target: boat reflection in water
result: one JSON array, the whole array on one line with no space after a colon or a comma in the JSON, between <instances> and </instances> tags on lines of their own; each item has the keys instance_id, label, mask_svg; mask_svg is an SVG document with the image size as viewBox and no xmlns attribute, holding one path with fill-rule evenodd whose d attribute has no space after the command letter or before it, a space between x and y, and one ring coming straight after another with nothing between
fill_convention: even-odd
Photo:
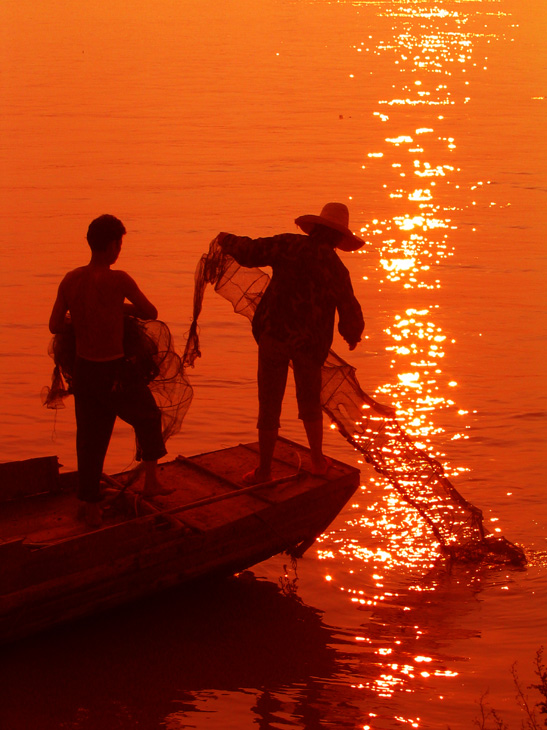
<instances>
[{"instance_id":1,"label":"boat reflection in water","mask_svg":"<svg viewBox=\"0 0 547 730\"><path fill-rule=\"evenodd\" d=\"M202 725L223 711L223 694L240 689L242 704L248 705L257 722L264 721L280 709L274 694L286 686L299 687L303 714L320 693L319 675L325 682L336 673L336 650L329 646L331 635L317 611L281 594L275 584L255 580L250 574L243 574L239 577L184 592L175 590L151 599L55 630L3 650L11 678L26 675L26 686L3 675L3 726L11 728L30 727L25 722L41 709L43 730L64 727L160 727L173 728L195 727L190 717L199 716ZM57 668L54 675L48 672L53 656ZM24 686L34 688L30 697Z\"/></svg>"},{"instance_id":2,"label":"boat reflection in water","mask_svg":"<svg viewBox=\"0 0 547 730\"><path fill-rule=\"evenodd\" d=\"M27 727L38 711L42 714L41 730L72 728L166 727L170 730L221 725L234 711L234 692L241 712L247 711L258 726L275 727L289 716L296 727L311 729L330 722L336 728L390 727L391 716L384 703L405 692L405 720L420 728L420 710L413 702L427 689L432 704L427 712L444 720L442 698L453 690L445 682L458 681L457 664L465 659L442 653L445 642L451 638L462 639L477 633L461 627L462 619L473 606L485 577L461 572L460 579L440 573L394 591L387 590L392 566L385 551L375 550L373 559L352 562L361 579L374 567L375 593L341 586L352 606L357 605L358 629L328 626L321 612L303 603L294 590L295 573L288 567L283 587L254 577L250 572L212 584L195 585L191 591L175 589L51 631L3 648L2 686L4 691L1 714L6 727L17 730ZM55 673L48 671L53 661ZM27 683L19 682L23 673Z\"/></svg>"}]
</instances>

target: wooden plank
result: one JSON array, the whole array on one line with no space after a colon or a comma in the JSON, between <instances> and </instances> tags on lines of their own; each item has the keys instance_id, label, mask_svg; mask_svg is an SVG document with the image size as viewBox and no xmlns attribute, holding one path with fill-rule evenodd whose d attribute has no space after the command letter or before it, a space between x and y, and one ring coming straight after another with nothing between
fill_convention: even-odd
<instances>
[{"instance_id":1,"label":"wooden plank","mask_svg":"<svg viewBox=\"0 0 547 730\"><path fill-rule=\"evenodd\" d=\"M137 520L131 520L115 526L105 527L29 552L19 562L0 563L0 581L3 593L22 589L26 586L39 585L47 581L61 579L91 570L98 566L100 571L123 557L138 555L147 550L153 550L155 545L165 543L184 532L168 525L158 530L157 523L157 515Z\"/></svg>"},{"instance_id":2,"label":"wooden plank","mask_svg":"<svg viewBox=\"0 0 547 730\"><path fill-rule=\"evenodd\" d=\"M77 503L72 495L45 493L3 503L1 509L0 538L5 541L17 538L26 538L33 542L46 542L57 537L65 537L71 533L82 532L82 525L76 522Z\"/></svg>"},{"instance_id":3,"label":"wooden plank","mask_svg":"<svg viewBox=\"0 0 547 730\"><path fill-rule=\"evenodd\" d=\"M306 468L311 468L309 449L287 439L280 437L276 446L272 470L272 476L275 481L284 477L293 476L299 473L307 477L292 484L288 482L279 484L269 494L266 490L262 493L276 503L281 502L294 494L307 492L311 487L327 479L332 480L348 474L359 474L359 470L333 459L333 467L327 476L314 477ZM258 443L242 444L220 452L211 452L192 457L191 460L218 474L229 481L242 484L241 479L242 475L258 465Z\"/></svg>"},{"instance_id":4,"label":"wooden plank","mask_svg":"<svg viewBox=\"0 0 547 730\"><path fill-rule=\"evenodd\" d=\"M191 457L191 461L201 465L228 481L241 487L245 486L242 481L243 475L252 470L258 465L258 452L253 449L240 444L220 452L211 452ZM272 471L272 481L295 475L297 470L291 466L274 459Z\"/></svg>"},{"instance_id":5,"label":"wooden plank","mask_svg":"<svg viewBox=\"0 0 547 730\"><path fill-rule=\"evenodd\" d=\"M322 481L324 477L313 477L303 470L296 482L274 483L263 488L251 488L248 498L242 498L250 489L236 485L225 474L237 471L240 476L242 460L257 458L253 450L258 444L240 445L216 452L160 465L160 476L171 486L175 487L175 493L162 499L158 508L162 514L186 512L185 520L188 525L198 529L208 529L261 509L264 503L279 503L300 493L306 493ZM45 494L38 497L5 503L3 512L0 539L7 540L26 537L32 542L44 542L62 540L85 534L87 527L76 519L78 503L72 495ZM300 459L294 456L299 451L306 453L306 449L281 438L277 451L284 462L291 458L295 465L279 466L278 473L284 470L288 477L294 477L294 468ZM220 509L214 508L206 509L195 503L206 498L213 502L227 498L237 494L233 505L223 505ZM344 473L359 473L354 468L335 462L336 469L331 471L330 478L337 478ZM113 525L111 516L107 515L105 522ZM124 522L123 516L119 516L115 523ZM207 471L200 473L204 467Z\"/></svg>"},{"instance_id":6,"label":"wooden plank","mask_svg":"<svg viewBox=\"0 0 547 730\"><path fill-rule=\"evenodd\" d=\"M269 505L269 499L264 500L249 492L253 491L236 487L211 470L199 468L189 459L182 458L164 465L164 481L171 486L177 486L176 492L161 499L162 508L159 514L168 515L182 515L185 523L195 528L205 530L222 525L229 521L246 516L262 508L265 502ZM214 506L214 502L229 500L234 504L224 505L220 508Z\"/></svg>"},{"instance_id":7,"label":"wooden plank","mask_svg":"<svg viewBox=\"0 0 547 730\"><path fill-rule=\"evenodd\" d=\"M0 463L0 501L4 501L44 492L55 491L59 489L59 465L57 456L41 457L13 462Z\"/></svg>"},{"instance_id":8,"label":"wooden plank","mask_svg":"<svg viewBox=\"0 0 547 730\"><path fill-rule=\"evenodd\" d=\"M221 480L222 484L231 490L226 496L229 494L241 493L242 491L252 491L248 489L245 490L241 482L237 483L219 475L218 470L214 470L202 463L196 460L182 456L178 456L176 460L181 462L199 472L208 474L217 480ZM265 495L261 494L255 494L253 495L262 501L269 501Z\"/></svg>"}]
</instances>

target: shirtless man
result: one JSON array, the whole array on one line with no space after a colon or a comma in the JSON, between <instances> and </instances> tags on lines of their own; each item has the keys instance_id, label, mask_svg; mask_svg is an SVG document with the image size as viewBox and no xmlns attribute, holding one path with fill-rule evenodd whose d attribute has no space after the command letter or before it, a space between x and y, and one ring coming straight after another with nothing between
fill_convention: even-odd
<instances>
[{"instance_id":1,"label":"shirtless man","mask_svg":"<svg viewBox=\"0 0 547 730\"><path fill-rule=\"evenodd\" d=\"M170 493L157 482L156 471L157 460L166 454L161 428L161 414L148 387L124 355L123 339L124 315L131 315L143 319L157 319L157 310L125 271L110 269L120 254L125 228L120 220L110 215L102 215L89 224L87 240L91 249L91 259L89 263L66 274L59 287L49 322L51 334L58 334L64 329L67 312L73 324L76 342L76 357L73 381L77 430L77 451L79 484L78 497L84 504L84 517L90 527L100 527L102 518L100 483L104 460L117 415L133 426L144 463L145 475L144 495L150 497Z\"/></svg>"}]
</instances>

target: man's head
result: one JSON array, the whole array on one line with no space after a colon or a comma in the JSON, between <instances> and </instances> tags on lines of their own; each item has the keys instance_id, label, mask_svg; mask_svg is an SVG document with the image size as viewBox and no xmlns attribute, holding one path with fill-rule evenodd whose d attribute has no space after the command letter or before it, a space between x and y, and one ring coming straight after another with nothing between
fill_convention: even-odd
<instances>
[{"instance_id":1,"label":"man's head","mask_svg":"<svg viewBox=\"0 0 547 730\"><path fill-rule=\"evenodd\" d=\"M108 214L104 214L93 220L88 228L87 235L87 240L90 247L93 252L105 252L111 243L120 241L125 234L126 230L122 222L114 216Z\"/></svg>"},{"instance_id":2,"label":"man's head","mask_svg":"<svg viewBox=\"0 0 547 730\"><path fill-rule=\"evenodd\" d=\"M312 224L307 233L316 240L330 244L332 247L336 247L344 243L345 235L342 233L328 226L315 223L317 224Z\"/></svg>"}]
</instances>

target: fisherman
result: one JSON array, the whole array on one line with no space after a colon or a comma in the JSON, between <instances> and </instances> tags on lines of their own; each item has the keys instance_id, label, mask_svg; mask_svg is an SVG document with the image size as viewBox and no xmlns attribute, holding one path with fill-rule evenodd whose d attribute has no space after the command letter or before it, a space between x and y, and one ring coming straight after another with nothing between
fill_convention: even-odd
<instances>
[{"instance_id":1,"label":"fisherman","mask_svg":"<svg viewBox=\"0 0 547 730\"><path fill-rule=\"evenodd\" d=\"M67 273L60 284L49 322L51 334L63 333L69 321L73 326L76 343L76 355L73 377L77 431L76 442L79 484L78 497L83 503L83 516L89 527L100 527L102 519L100 482L104 461L117 415L133 426L144 465L145 479L143 495L151 498L171 492L159 483L156 472L157 460L166 454L161 427L161 413L144 380L124 354L124 316L128 315L148 320L157 319L157 309L146 297L128 273L110 268L118 259L126 230L122 222L112 215L103 215L90 222L86 238L91 249L91 262Z\"/></svg>"},{"instance_id":2,"label":"fisherman","mask_svg":"<svg viewBox=\"0 0 547 730\"><path fill-rule=\"evenodd\" d=\"M259 408L257 425L259 438L259 466L243 476L243 483L251 485L271 480L271 467L280 424L280 416L290 361L293 366L299 417L303 422L310 449L313 474L325 475L331 463L323 453L323 429L321 399L321 370L332 344L336 309L338 313L338 329L352 351L361 339L364 323L361 308L354 294L349 273L334 249L356 251L366 243L349 231L349 209L342 203L327 203L319 215L304 215L296 218L295 223L306 235L289 233L255 239L222 232L217 239L222 250L233 257L239 265L246 267L272 267L272 278L255 312L252 323L253 334L258 344L258 388Z\"/></svg>"}]
</instances>

